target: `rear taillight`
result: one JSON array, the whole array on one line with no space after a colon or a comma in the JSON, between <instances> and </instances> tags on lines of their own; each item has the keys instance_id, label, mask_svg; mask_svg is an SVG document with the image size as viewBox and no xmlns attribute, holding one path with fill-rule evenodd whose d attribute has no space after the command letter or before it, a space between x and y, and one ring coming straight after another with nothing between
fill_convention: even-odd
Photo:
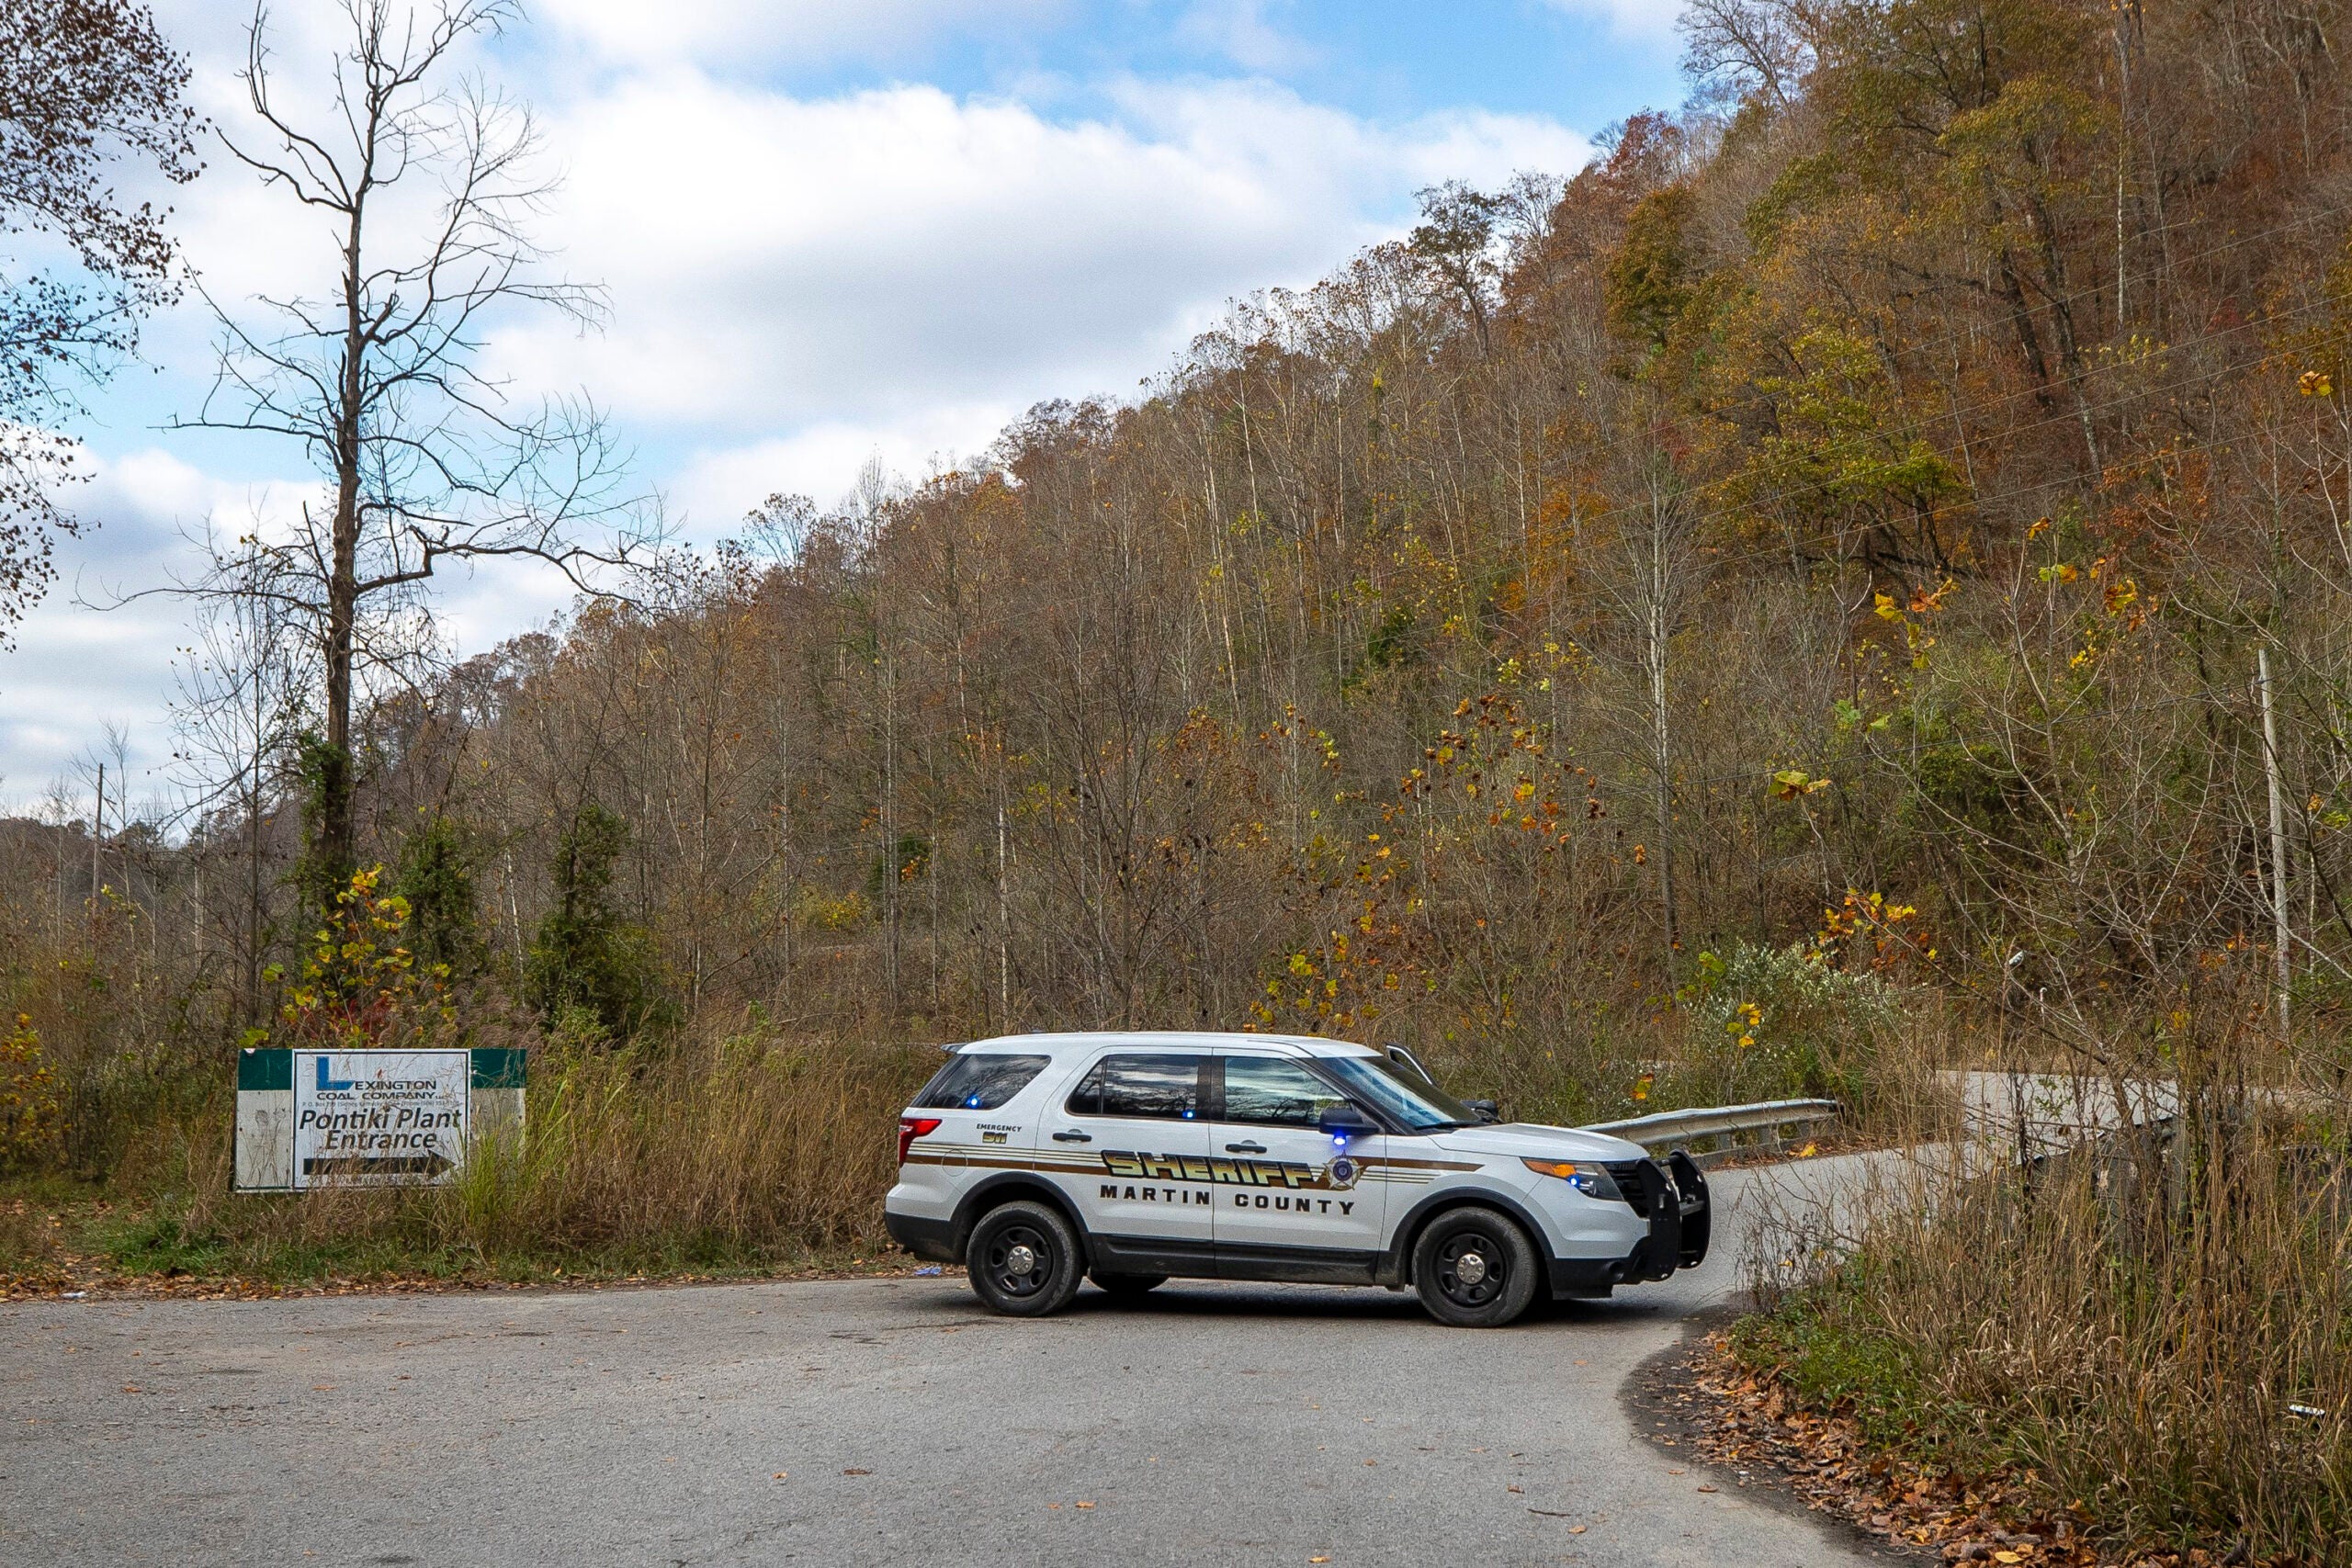
<instances>
[{"instance_id":1,"label":"rear taillight","mask_svg":"<svg viewBox=\"0 0 2352 1568\"><path fill-rule=\"evenodd\" d=\"M941 1125L942 1118L902 1116L899 1122L898 1154L899 1163L903 1164L907 1159L910 1144L916 1139L927 1135Z\"/></svg>"}]
</instances>

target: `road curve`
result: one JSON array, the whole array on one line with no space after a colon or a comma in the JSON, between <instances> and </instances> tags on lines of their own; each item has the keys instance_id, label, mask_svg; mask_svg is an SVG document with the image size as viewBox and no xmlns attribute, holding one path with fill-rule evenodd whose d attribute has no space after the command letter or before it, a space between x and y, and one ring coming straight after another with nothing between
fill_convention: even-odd
<instances>
[{"instance_id":1,"label":"road curve","mask_svg":"<svg viewBox=\"0 0 2352 1568\"><path fill-rule=\"evenodd\" d=\"M1838 1184L1844 1161L1816 1161L1716 1177L1724 1235L1704 1269L1491 1333L1439 1328L1405 1295L1369 1290L1178 1283L1127 1309L1088 1289L1065 1316L1023 1323L983 1315L959 1280L936 1279L225 1303L124 1300L0 1306L0 1562L20 1568L92 1564L942 1564L1183 1563L1816 1565L1877 1561L1813 1520L1735 1488L1638 1436L1618 1396L1626 1376L1735 1286L1740 1223L1762 1193Z\"/></svg>"}]
</instances>

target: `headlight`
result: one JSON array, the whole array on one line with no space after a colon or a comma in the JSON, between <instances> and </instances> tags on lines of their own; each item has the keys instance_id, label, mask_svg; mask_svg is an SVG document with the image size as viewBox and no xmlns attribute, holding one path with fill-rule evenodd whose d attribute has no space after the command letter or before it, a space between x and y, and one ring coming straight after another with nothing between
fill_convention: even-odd
<instances>
[{"instance_id":1,"label":"headlight","mask_svg":"<svg viewBox=\"0 0 2352 1568\"><path fill-rule=\"evenodd\" d=\"M1563 1179L1589 1197L1613 1201L1623 1201L1623 1195L1612 1176L1603 1166L1591 1163L1523 1157L1522 1164L1538 1174Z\"/></svg>"}]
</instances>

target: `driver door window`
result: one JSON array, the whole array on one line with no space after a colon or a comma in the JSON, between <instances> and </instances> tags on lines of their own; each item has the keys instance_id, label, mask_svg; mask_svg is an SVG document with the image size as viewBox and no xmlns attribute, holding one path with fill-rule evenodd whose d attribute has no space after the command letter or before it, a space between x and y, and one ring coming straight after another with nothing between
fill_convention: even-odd
<instances>
[{"instance_id":1,"label":"driver door window","mask_svg":"<svg viewBox=\"0 0 2352 1568\"><path fill-rule=\"evenodd\" d=\"M1317 1128L1323 1110L1348 1102L1345 1097L1300 1065L1285 1059L1235 1056L1226 1060L1224 1120L1228 1122L1257 1125Z\"/></svg>"}]
</instances>

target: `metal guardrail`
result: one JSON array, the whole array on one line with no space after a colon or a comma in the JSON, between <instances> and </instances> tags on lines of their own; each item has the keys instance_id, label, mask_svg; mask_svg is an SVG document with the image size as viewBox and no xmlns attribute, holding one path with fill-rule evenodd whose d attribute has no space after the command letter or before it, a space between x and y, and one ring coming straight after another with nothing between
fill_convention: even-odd
<instances>
[{"instance_id":1,"label":"metal guardrail","mask_svg":"<svg viewBox=\"0 0 2352 1568\"><path fill-rule=\"evenodd\" d=\"M1786 1134L1782 1132L1836 1119L1841 1110L1837 1100L1782 1100L1728 1107L1690 1108L1591 1125L1581 1130L1608 1134L1648 1146L1718 1139L1713 1156L1719 1158L1734 1152L1764 1151L1779 1145ZM1738 1142L1742 1134L1758 1134L1748 1143Z\"/></svg>"}]
</instances>

